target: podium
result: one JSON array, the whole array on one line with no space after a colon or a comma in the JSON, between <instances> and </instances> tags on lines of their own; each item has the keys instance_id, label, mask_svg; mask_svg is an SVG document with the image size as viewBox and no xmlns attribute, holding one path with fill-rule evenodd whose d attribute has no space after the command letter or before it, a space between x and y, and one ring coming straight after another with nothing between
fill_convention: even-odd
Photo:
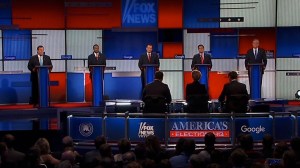
<instances>
[{"instance_id":1,"label":"podium","mask_svg":"<svg viewBox=\"0 0 300 168\"><path fill-rule=\"evenodd\" d=\"M144 69L144 73L145 83L147 84L152 82L153 80L154 82L155 77L155 73L158 67L158 64L145 64L142 66Z\"/></svg>"},{"instance_id":2,"label":"podium","mask_svg":"<svg viewBox=\"0 0 300 168\"><path fill-rule=\"evenodd\" d=\"M202 76L199 81L200 83L205 85L206 87L206 89L208 89L208 85L209 73L209 67L212 65L208 64L195 64L195 67L201 72Z\"/></svg>"},{"instance_id":3,"label":"podium","mask_svg":"<svg viewBox=\"0 0 300 168\"><path fill-rule=\"evenodd\" d=\"M105 65L91 65L89 68L91 69L92 75L92 93L93 95L92 106L98 107L97 106L103 105L103 91L104 93L103 84L103 75L105 67Z\"/></svg>"},{"instance_id":4,"label":"podium","mask_svg":"<svg viewBox=\"0 0 300 168\"><path fill-rule=\"evenodd\" d=\"M39 93L39 107L41 108L45 108L49 107L49 72L52 67L53 66L49 65L47 66L36 66L36 67L38 71L38 75Z\"/></svg>"},{"instance_id":5,"label":"podium","mask_svg":"<svg viewBox=\"0 0 300 168\"><path fill-rule=\"evenodd\" d=\"M251 99L260 99L261 97L261 92L262 74L262 70L263 64L248 64L248 71L250 87L250 91Z\"/></svg>"}]
</instances>

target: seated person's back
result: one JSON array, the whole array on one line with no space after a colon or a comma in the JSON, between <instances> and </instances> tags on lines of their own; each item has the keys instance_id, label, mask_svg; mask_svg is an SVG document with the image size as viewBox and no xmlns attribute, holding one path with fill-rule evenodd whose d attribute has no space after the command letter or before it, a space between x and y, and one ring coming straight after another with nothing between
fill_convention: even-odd
<instances>
[{"instance_id":1,"label":"seated person's back","mask_svg":"<svg viewBox=\"0 0 300 168\"><path fill-rule=\"evenodd\" d=\"M225 100L226 104L225 107L224 112L239 112L237 113L245 112L247 111L247 107L248 101L249 100L248 93L246 87L246 85L237 81L237 73L234 71L233 71L228 74L228 75L230 82L224 85L223 89L220 96L219 97L219 102L223 103Z\"/></svg>"},{"instance_id":2,"label":"seated person's back","mask_svg":"<svg viewBox=\"0 0 300 168\"><path fill-rule=\"evenodd\" d=\"M192 77L194 81L186 86L186 100L188 104L188 112L208 112L208 96L207 91L204 84L200 84L199 81L199 80L201 77L201 72L197 70L193 70L192 75Z\"/></svg>"},{"instance_id":3,"label":"seated person's back","mask_svg":"<svg viewBox=\"0 0 300 168\"><path fill-rule=\"evenodd\" d=\"M145 86L144 90L143 91L143 95L142 100L144 101L145 105L144 112L163 112L162 109L164 109L162 106L166 104L171 102L171 96L169 88L167 84L162 83L163 77L163 73L159 71L158 70L155 74L155 80L151 83Z\"/></svg>"}]
</instances>

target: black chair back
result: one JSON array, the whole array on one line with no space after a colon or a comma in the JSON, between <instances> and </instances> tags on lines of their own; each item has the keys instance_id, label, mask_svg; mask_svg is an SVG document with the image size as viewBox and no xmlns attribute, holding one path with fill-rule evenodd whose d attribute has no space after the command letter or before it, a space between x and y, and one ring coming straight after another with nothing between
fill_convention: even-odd
<instances>
[{"instance_id":1,"label":"black chair back","mask_svg":"<svg viewBox=\"0 0 300 168\"><path fill-rule=\"evenodd\" d=\"M231 95L228 97L227 98L228 100L226 102L226 111L229 112L241 113L245 113L247 112L247 108L248 104L249 96L245 94L234 94L236 95Z\"/></svg>"},{"instance_id":2,"label":"black chair back","mask_svg":"<svg viewBox=\"0 0 300 168\"><path fill-rule=\"evenodd\" d=\"M168 112L168 110L165 97L153 95L149 96L146 96L144 100L144 105L145 103L143 111L145 113L163 113Z\"/></svg>"},{"instance_id":3,"label":"black chair back","mask_svg":"<svg viewBox=\"0 0 300 168\"><path fill-rule=\"evenodd\" d=\"M187 100L187 104L188 110L187 112L194 113L207 113L208 111L208 95L206 94L200 94L196 95L192 95L188 96Z\"/></svg>"}]
</instances>

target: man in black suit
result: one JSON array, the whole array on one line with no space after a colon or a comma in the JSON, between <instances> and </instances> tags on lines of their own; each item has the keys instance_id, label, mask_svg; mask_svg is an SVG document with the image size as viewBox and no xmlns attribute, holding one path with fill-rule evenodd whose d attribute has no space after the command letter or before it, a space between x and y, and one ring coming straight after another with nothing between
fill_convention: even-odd
<instances>
[{"instance_id":1,"label":"man in black suit","mask_svg":"<svg viewBox=\"0 0 300 168\"><path fill-rule=\"evenodd\" d=\"M198 44L198 49L199 53L194 55L193 57L191 66L192 70L197 69L197 67L195 67L195 64L207 64L211 65L209 67L209 71L212 68L211 55L210 55L206 53L204 53L204 45L200 44L199 46Z\"/></svg>"},{"instance_id":2,"label":"man in black suit","mask_svg":"<svg viewBox=\"0 0 300 168\"><path fill-rule=\"evenodd\" d=\"M106 58L99 50L99 46L100 45L96 44L94 45L93 46L93 53L88 56L88 66L91 73L90 73L90 77L92 80L92 73L91 71L93 70L89 67L92 65L106 65Z\"/></svg>"},{"instance_id":3,"label":"man in black suit","mask_svg":"<svg viewBox=\"0 0 300 168\"><path fill-rule=\"evenodd\" d=\"M224 100L226 104L224 110L222 111L227 112L233 112L231 111L238 112L246 112L247 108L247 104L249 99L248 94L246 87L246 85L237 81L237 72L233 71L228 74L228 75L230 82L224 85L222 92L218 99L221 104L224 104Z\"/></svg>"},{"instance_id":4,"label":"man in black suit","mask_svg":"<svg viewBox=\"0 0 300 168\"><path fill-rule=\"evenodd\" d=\"M143 91L142 98L142 99L145 103L145 108L147 105L148 98L155 99L161 99L157 101L165 105L165 103L169 104L171 101L172 100L170 90L167 84L165 84L162 82L163 78L163 74L161 71L157 71L155 74L155 79L153 82L146 85ZM153 106L158 105L154 103ZM163 110L161 109L156 109L159 110ZM152 101L151 99L150 101ZM149 105L148 106L149 108Z\"/></svg>"},{"instance_id":5,"label":"man in black suit","mask_svg":"<svg viewBox=\"0 0 300 168\"><path fill-rule=\"evenodd\" d=\"M252 44L253 48L248 50L245 60L245 66L248 71L249 81L251 84L250 80L251 81L249 69L249 65L247 64L263 64L261 78L261 83L262 81L262 77L267 64L267 59L265 50L261 48L259 48L259 41L258 39L254 39L252 42Z\"/></svg>"},{"instance_id":6,"label":"man in black suit","mask_svg":"<svg viewBox=\"0 0 300 168\"><path fill-rule=\"evenodd\" d=\"M36 66L52 66L52 62L51 61L50 57L48 55L44 55L44 47L40 45L40 46L37 47L37 55L33 55L30 59L28 63L28 68L31 72L31 77L30 77L32 84L32 98L30 103L32 103L34 107L38 107L37 106L39 103L39 90L38 79L38 75ZM50 70L52 70L52 67L51 68Z\"/></svg>"},{"instance_id":7,"label":"man in black suit","mask_svg":"<svg viewBox=\"0 0 300 168\"><path fill-rule=\"evenodd\" d=\"M198 111L204 112L208 112L208 96L206 88L204 84L200 84L199 81L200 77L201 79L201 72L197 70L193 70L192 73L193 82L189 84L187 84L186 89L186 100L188 104L189 110L189 112L200 112Z\"/></svg>"},{"instance_id":8,"label":"man in black suit","mask_svg":"<svg viewBox=\"0 0 300 168\"><path fill-rule=\"evenodd\" d=\"M144 53L140 56L138 64L139 68L141 71L141 76L142 88L143 90L146 84L145 75L143 64L144 65L151 64L155 64L159 67L156 68L159 68L160 64L160 63L158 55L154 52L152 52L153 48L152 44L148 44L146 48L146 53Z\"/></svg>"}]
</instances>

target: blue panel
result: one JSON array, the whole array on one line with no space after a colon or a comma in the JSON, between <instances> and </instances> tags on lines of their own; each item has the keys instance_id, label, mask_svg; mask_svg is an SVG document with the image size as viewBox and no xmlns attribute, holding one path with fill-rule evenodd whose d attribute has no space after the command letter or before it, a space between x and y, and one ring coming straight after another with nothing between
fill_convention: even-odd
<instances>
[{"instance_id":1,"label":"blue panel","mask_svg":"<svg viewBox=\"0 0 300 168\"><path fill-rule=\"evenodd\" d=\"M16 121L1 121L0 124L0 131L5 131L26 130L32 130L33 126L32 120L18 120Z\"/></svg>"},{"instance_id":2,"label":"blue panel","mask_svg":"<svg viewBox=\"0 0 300 168\"><path fill-rule=\"evenodd\" d=\"M212 58L236 58L238 55L238 37L236 36L222 36L221 34L215 35L212 34L211 37L211 43L210 47L212 56Z\"/></svg>"},{"instance_id":3,"label":"blue panel","mask_svg":"<svg viewBox=\"0 0 300 168\"><path fill-rule=\"evenodd\" d=\"M290 140L294 135L294 128L295 124L294 119L293 117L276 117L275 120L275 135L274 139L278 141L281 140ZM284 129L282 129L282 126L284 126Z\"/></svg>"},{"instance_id":4,"label":"blue panel","mask_svg":"<svg viewBox=\"0 0 300 168\"><path fill-rule=\"evenodd\" d=\"M141 82L141 78L139 77L112 77L112 74L110 73L106 73L104 79L104 94L109 96L109 99L140 99L141 97L141 87L142 89Z\"/></svg>"},{"instance_id":5,"label":"blue panel","mask_svg":"<svg viewBox=\"0 0 300 168\"><path fill-rule=\"evenodd\" d=\"M28 103L31 95L31 91L30 74L1 74L0 77L0 94L1 92L0 100L0 104L5 104L24 103Z\"/></svg>"},{"instance_id":6,"label":"blue panel","mask_svg":"<svg viewBox=\"0 0 300 168\"><path fill-rule=\"evenodd\" d=\"M123 138L126 137L125 134L125 118L107 118L105 119L106 125L106 136L108 141L118 141ZM117 131L116 132L116 127L119 130Z\"/></svg>"},{"instance_id":7,"label":"blue panel","mask_svg":"<svg viewBox=\"0 0 300 168\"><path fill-rule=\"evenodd\" d=\"M145 138L150 135L154 135L159 138L158 139L162 141L165 140L165 129L164 121L165 119L141 118L130 118L128 121L128 136L131 141L144 141Z\"/></svg>"},{"instance_id":8,"label":"blue panel","mask_svg":"<svg viewBox=\"0 0 300 168\"><path fill-rule=\"evenodd\" d=\"M220 26L219 22L220 14L220 0L196 0L198 1L192 0L184 0L184 14L183 18L184 24L184 28L219 28Z\"/></svg>"},{"instance_id":9,"label":"blue panel","mask_svg":"<svg viewBox=\"0 0 300 168\"><path fill-rule=\"evenodd\" d=\"M3 33L3 39L4 37L3 44L3 49L4 57L9 56L15 56L17 60L18 59L28 59L30 58L32 54L31 53L32 49L31 48L31 42L32 40L31 35L31 31L29 30L4 30Z\"/></svg>"},{"instance_id":10,"label":"blue panel","mask_svg":"<svg viewBox=\"0 0 300 168\"><path fill-rule=\"evenodd\" d=\"M48 130L49 128L49 119L45 118L41 118L39 124L40 122L40 127L39 125L40 130Z\"/></svg>"},{"instance_id":11,"label":"blue panel","mask_svg":"<svg viewBox=\"0 0 300 168\"><path fill-rule=\"evenodd\" d=\"M277 46L276 45L277 51L277 57L284 57L288 58L289 57L293 57L294 54L300 54L300 28L298 27L291 27L287 28L277 28L277 42L276 40Z\"/></svg>"},{"instance_id":12,"label":"blue panel","mask_svg":"<svg viewBox=\"0 0 300 168\"><path fill-rule=\"evenodd\" d=\"M169 119L168 126L168 133L171 141L173 142L178 140L178 138L191 138L197 141L204 141L204 137L206 133L210 132L214 133L217 138L218 138L218 142L223 141L230 141L231 133L231 119L213 118L208 119L188 118L184 119L180 118L172 118L174 119Z\"/></svg>"},{"instance_id":13,"label":"blue panel","mask_svg":"<svg viewBox=\"0 0 300 168\"><path fill-rule=\"evenodd\" d=\"M84 74L82 73L67 73L67 101L70 102L83 102L84 100Z\"/></svg>"},{"instance_id":14,"label":"blue panel","mask_svg":"<svg viewBox=\"0 0 300 168\"><path fill-rule=\"evenodd\" d=\"M146 52L146 45L150 43L153 45L153 51L157 51L157 32L113 32L110 30L104 30L103 33L103 38L107 40L103 40L103 53L105 54L108 59L123 59L125 55L126 56L133 56L134 60L139 58L141 54Z\"/></svg>"},{"instance_id":15,"label":"blue panel","mask_svg":"<svg viewBox=\"0 0 300 168\"><path fill-rule=\"evenodd\" d=\"M11 25L12 23L12 4L11 0L1 0L0 3L1 3L0 6L0 26L4 26Z\"/></svg>"},{"instance_id":16,"label":"blue panel","mask_svg":"<svg viewBox=\"0 0 300 168\"><path fill-rule=\"evenodd\" d=\"M70 136L75 140L94 140L97 136L102 135L102 118L100 117L68 117L68 130L69 136Z\"/></svg>"},{"instance_id":17,"label":"blue panel","mask_svg":"<svg viewBox=\"0 0 300 168\"><path fill-rule=\"evenodd\" d=\"M146 0L148 1L142 0L122 0L122 27L157 27L157 17L158 12L157 7L158 5L157 0Z\"/></svg>"},{"instance_id":18,"label":"blue panel","mask_svg":"<svg viewBox=\"0 0 300 168\"><path fill-rule=\"evenodd\" d=\"M272 118L237 118L235 121L235 129L236 137L237 137L241 134L251 134L253 138L254 141L262 141L264 135L267 134L273 135L272 124Z\"/></svg>"}]
</instances>

